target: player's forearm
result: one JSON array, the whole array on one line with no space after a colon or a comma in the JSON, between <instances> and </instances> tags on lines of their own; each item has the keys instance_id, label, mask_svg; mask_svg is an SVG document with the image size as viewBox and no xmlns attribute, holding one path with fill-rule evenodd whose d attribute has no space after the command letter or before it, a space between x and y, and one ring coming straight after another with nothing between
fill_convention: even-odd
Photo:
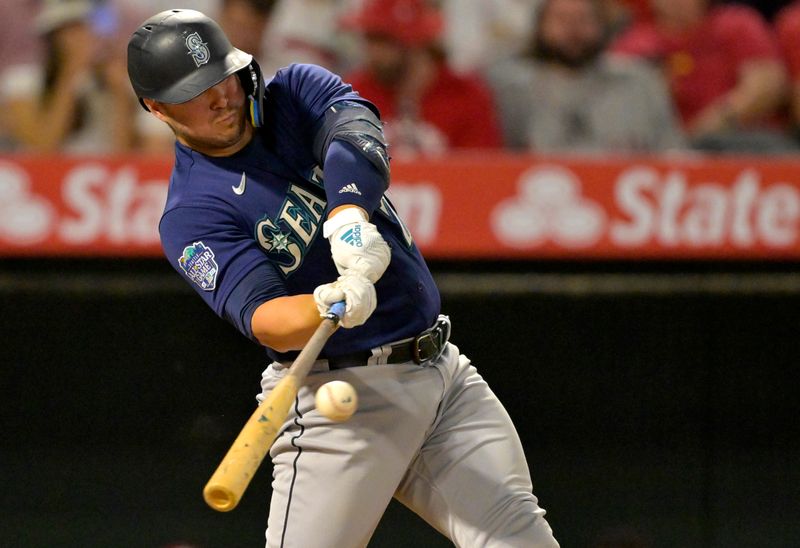
<instances>
[{"instance_id":1,"label":"player's forearm","mask_svg":"<svg viewBox=\"0 0 800 548\"><path fill-rule=\"evenodd\" d=\"M334 140L329 147L324 166L324 185L329 207L336 208L345 205L352 205L360 207L370 216L377 207L388 185L388 181L363 153L359 152L354 145L338 140Z\"/></svg>"},{"instance_id":2,"label":"player's forearm","mask_svg":"<svg viewBox=\"0 0 800 548\"><path fill-rule=\"evenodd\" d=\"M251 322L252 333L262 344L280 352L302 349L321 321L313 296L309 294L303 295L289 296L272 299L262 304L254 311Z\"/></svg>"}]
</instances>

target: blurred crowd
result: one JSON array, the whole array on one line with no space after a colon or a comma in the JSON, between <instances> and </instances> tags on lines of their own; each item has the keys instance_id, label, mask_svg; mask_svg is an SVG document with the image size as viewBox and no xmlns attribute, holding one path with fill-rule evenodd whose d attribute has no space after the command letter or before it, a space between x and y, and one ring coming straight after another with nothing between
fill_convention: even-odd
<instances>
[{"instance_id":1,"label":"blurred crowd","mask_svg":"<svg viewBox=\"0 0 800 548\"><path fill-rule=\"evenodd\" d=\"M449 150L482 148L553 153L657 153L690 150L736 153L784 154L800 150L800 1L628 0L198 0L191 2L156 0L4 0L0 7L5 30L0 39L0 151L96 154L125 152L168 153L174 141L170 130L141 109L126 78L126 40L141 21L161 10L178 7L198 9L217 19L238 48L256 55L266 76L293 62L315 62L339 74L381 110L393 155L442 153Z\"/></svg>"}]
</instances>

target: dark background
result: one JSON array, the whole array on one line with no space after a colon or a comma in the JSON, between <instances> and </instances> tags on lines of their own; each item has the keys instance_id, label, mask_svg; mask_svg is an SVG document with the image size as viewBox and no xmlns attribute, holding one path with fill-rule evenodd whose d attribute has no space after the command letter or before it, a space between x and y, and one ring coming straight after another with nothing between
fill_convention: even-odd
<instances>
[{"instance_id":1,"label":"dark background","mask_svg":"<svg viewBox=\"0 0 800 548\"><path fill-rule=\"evenodd\" d=\"M473 361L508 408L523 441L534 478L534 488L563 547L623 546L678 547L799 547L800 457L797 375L800 298L797 265L682 264L674 265L484 264L432 264L443 291L444 310L453 320L453 340ZM162 547L182 541L204 548L262 546L269 498L270 465L265 462L236 511L222 515L205 507L200 490L253 408L266 357L221 320L161 261L3 261L0 265L0 385L3 400L0 451L0 545L18 547ZM451 545L411 513L393 502L370 545L374 547Z\"/></svg>"}]
</instances>

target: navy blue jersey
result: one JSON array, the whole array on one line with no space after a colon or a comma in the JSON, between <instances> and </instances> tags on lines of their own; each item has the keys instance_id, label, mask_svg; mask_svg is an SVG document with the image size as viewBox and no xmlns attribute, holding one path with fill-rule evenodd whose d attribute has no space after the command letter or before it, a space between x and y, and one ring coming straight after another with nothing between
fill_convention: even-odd
<instances>
[{"instance_id":1,"label":"navy blue jersey","mask_svg":"<svg viewBox=\"0 0 800 548\"><path fill-rule=\"evenodd\" d=\"M315 132L326 109L340 101L357 101L372 107L332 73L313 65L292 65L278 72L267 87L265 127L259 128L251 142L240 151L228 157L209 157L176 142L176 157L165 210L159 226L163 249L170 263L186 279L216 313L232 322L249 337L249 320L238 322L240 311L276 297L312 293L317 286L334 281L338 275L331 257L329 242L322 236L322 225L328 214L321 159L314 158L313 145ZM431 325L440 311L440 296L428 269L413 240L387 198L383 195L370 218L392 249L391 264L376 285L378 308L364 325L351 329L339 329L325 347L322 356L332 356L365 350L414 335ZM294 353L282 355L267 348L272 359L286 359ZM254 295L249 302L239 302L241 294ZM256 292L245 286L251 284L259 284Z\"/></svg>"}]
</instances>

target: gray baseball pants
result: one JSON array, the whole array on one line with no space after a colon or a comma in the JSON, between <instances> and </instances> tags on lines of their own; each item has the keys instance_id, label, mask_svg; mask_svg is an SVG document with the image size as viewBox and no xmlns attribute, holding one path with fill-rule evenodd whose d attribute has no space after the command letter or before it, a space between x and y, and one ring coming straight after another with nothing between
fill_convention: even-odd
<instances>
[{"instance_id":1,"label":"gray baseball pants","mask_svg":"<svg viewBox=\"0 0 800 548\"><path fill-rule=\"evenodd\" d=\"M460 547L558 548L557 543L535 496L521 443L507 412L467 358L450 343L441 357L430 365L404 364L362 366L330 371L325 360L318 361L298 395L294 409L270 451L273 463L273 490L265 541L268 548L352 548L366 546L392 496L400 501ZM336 379L350 382L358 392L359 408L348 422L334 423L320 415L314 408L314 393L322 384ZM263 374L260 399L274 387L286 371L286 364L272 363Z\"/></svg>"}]
</instances>

